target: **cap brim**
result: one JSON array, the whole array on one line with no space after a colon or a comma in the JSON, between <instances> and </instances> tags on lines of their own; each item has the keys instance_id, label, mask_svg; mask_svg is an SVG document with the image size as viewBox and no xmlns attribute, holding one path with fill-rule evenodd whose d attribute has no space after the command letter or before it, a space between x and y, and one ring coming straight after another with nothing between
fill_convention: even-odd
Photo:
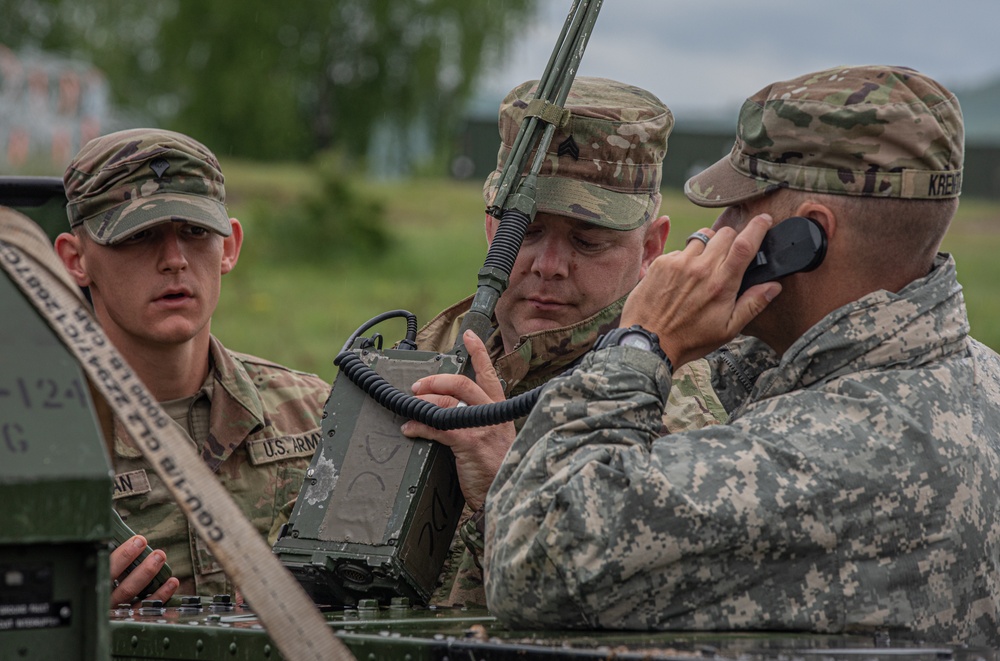
<instances>
[{"instance_id":1,"label":"cap brim","mask_svg":"<svg viewBox=\"0 0 1000 661\"><path fill-rule=\"evenodd\" d=\"M613 191L589 183L563 177L538 176L535 201L538 212L568 217L599 226L622 231L635 230L653 216L659 203L658 197L650 194L636 194ZM499 172L495 171L488 177L484 187L484 200L491 205L499 185Z\"/></svg>"},{"instance_id":2,"label":"cap brim","mask_svg":"<svg viewBox=\"0 0 1000 661\"><path fill-rule=\"evenodd\" d=\"M103 245L114 245L143 230L164 222L186 222L206 229L226 237L231 236L232 228L224 204L213 198L191 195L174 195L163 195L127 202L104 214L85 220L83 224L94 241Z\"/></svg>"},{"instance_id":3,"label":"cap brim","mask_svg":"<svg viewBox=\"0 0 1000 661\"><path fill-rule=\"evenodd\" d=\"M705 170L687 180L684 186L684 193L694 204L704 207L727 207L764 196L779 187L774 183L749 177L737 171L731 163L728 155Z\"/></svg>"}]
</instances>

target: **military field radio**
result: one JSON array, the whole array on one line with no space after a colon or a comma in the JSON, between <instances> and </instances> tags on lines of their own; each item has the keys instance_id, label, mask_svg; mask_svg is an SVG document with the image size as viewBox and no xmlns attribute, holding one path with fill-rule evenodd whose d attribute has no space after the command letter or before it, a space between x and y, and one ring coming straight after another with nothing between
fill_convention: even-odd
<instances>
[{"instance_id":1,"label":"military field radio","mask_svg":"<svg viewBox=\"0 0 1000 661\"><path fill-rule=\"evenodd\" d=\"M450 449L432 441L403 438L398 429L405 419L414 419L442 430L497 424L525 416L537 399L537 391L489 405L442 409L404 392L419 377L441 373L474 374L461 334L470 329L485 340L493 333L493 311L507 284L527 226L534 219L536 180L555 129L568 119L563 107L602 4L601 0L575 0L539 83L535 99L529 105L501 177L498 191L488 213L502 220L478 276L478 287L453 349L444 354L415 350L416 319L403 309L379 315L354 332L334 362L340 369L324 411L323 434L288 525L273 549L318 605L353 606L362 598L388 604L395 597L406 597L415 603L426 603L433 591L464 506ZM394 349L382 349L380 336L361 337L373 325L391 317L406 317L407 335Z\"/></svg>"}]
</instances>

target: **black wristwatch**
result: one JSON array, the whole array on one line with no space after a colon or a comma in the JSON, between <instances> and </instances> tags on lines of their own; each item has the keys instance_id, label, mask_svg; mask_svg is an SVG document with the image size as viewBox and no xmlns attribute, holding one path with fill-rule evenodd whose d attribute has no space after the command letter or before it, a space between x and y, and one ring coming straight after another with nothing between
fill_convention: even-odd
<instances>
[{"instance_id":1,"label":"black wristwatch","mask_svg":"<svg viewBox=\"0 0 1000 661\"><path fill-rule=\"evenodd\" d=\"M599 338L595 346L595 350L601 349L613 346L630 346L649 351L664 361L672 372L673 368L670 360L660 346L659 339L656 334L637 325L626 328L617 328Z\"/></svg>"}]
</instances>

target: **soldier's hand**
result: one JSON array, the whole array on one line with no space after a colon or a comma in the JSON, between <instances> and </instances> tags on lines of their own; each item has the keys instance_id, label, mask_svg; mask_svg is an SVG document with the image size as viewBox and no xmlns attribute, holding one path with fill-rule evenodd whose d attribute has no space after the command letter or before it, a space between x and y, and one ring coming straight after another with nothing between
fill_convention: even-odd
<instances>
[{"instance_id":1,"label":"soldier's hand","mask_svg":"<svg viewBox=\"0 0 1000 661\"><path fill-rule=\"evenodd\" d=\"M406 437L430 439L449 446L455 457L459 483L468 504L473 510L480 508L507 452L514 440L516 431L512 422L493 426L441 431L412 420L400 427ZM412 387L414 395L444 408L457 406L460 402L469 405L486 404L505 400L502 385L489 357L486 347L474 332L467 330L463 337L476 373L476 381L463 376L446 374L434 375L420 379Z\"/></svg>"},{"instance_id":2,"label":"soldier's hand","mask_svg":"<svg viewBox=\"0 0 1000 661\"><path fill-rule=\"evenodd\" d=\"M160 570L166 561L165 553L161 550L155 550L148 556L128 576L122 575L132 562L141 555L147 544L146 539L140 535L135 535L112 551L110 558L110 573L113 578L111 598L111 606L134 602ZM156 599L166 602L179 587L179 580L175 577L171 577L147 599Z\"/></svg>"},{"instance_id":3,"label":"soldier's hand","mask_svg":"<svg viewBox=\"0 0 1000 661\"><path fill-rule=\"evenodd\" d=\"M744 273L756 255L765 234L774 222L770 215L763 214L753 218L739 233L728 227L700 230L711 239L706 244L699 240L690 240L684 249L659 256L653 261L644 277L629 296L624 307L620 325L624 327L638 324L658 335L661 345L675 368L705 355L735 337L781 290L781 284L773 282L753 286L737 299L737 295Z\"/></svg>"}]
</instances>

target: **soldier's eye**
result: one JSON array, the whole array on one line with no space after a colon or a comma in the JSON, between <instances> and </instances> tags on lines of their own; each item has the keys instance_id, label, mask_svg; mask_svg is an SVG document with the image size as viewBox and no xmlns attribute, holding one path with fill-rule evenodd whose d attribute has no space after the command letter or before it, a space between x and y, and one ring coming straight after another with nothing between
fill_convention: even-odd
<instances>
[{"instance_id":1,"label":"soldier's eye","mask_svg":"<svg viewBox=\"0 0 1000 661\"><path fill-rule=\"evenodd\" d=\"M150 237L152 233L150 230L146 229L134 233L119 243L124 245L140 243Z\"/></svg>"}]
</instances>

